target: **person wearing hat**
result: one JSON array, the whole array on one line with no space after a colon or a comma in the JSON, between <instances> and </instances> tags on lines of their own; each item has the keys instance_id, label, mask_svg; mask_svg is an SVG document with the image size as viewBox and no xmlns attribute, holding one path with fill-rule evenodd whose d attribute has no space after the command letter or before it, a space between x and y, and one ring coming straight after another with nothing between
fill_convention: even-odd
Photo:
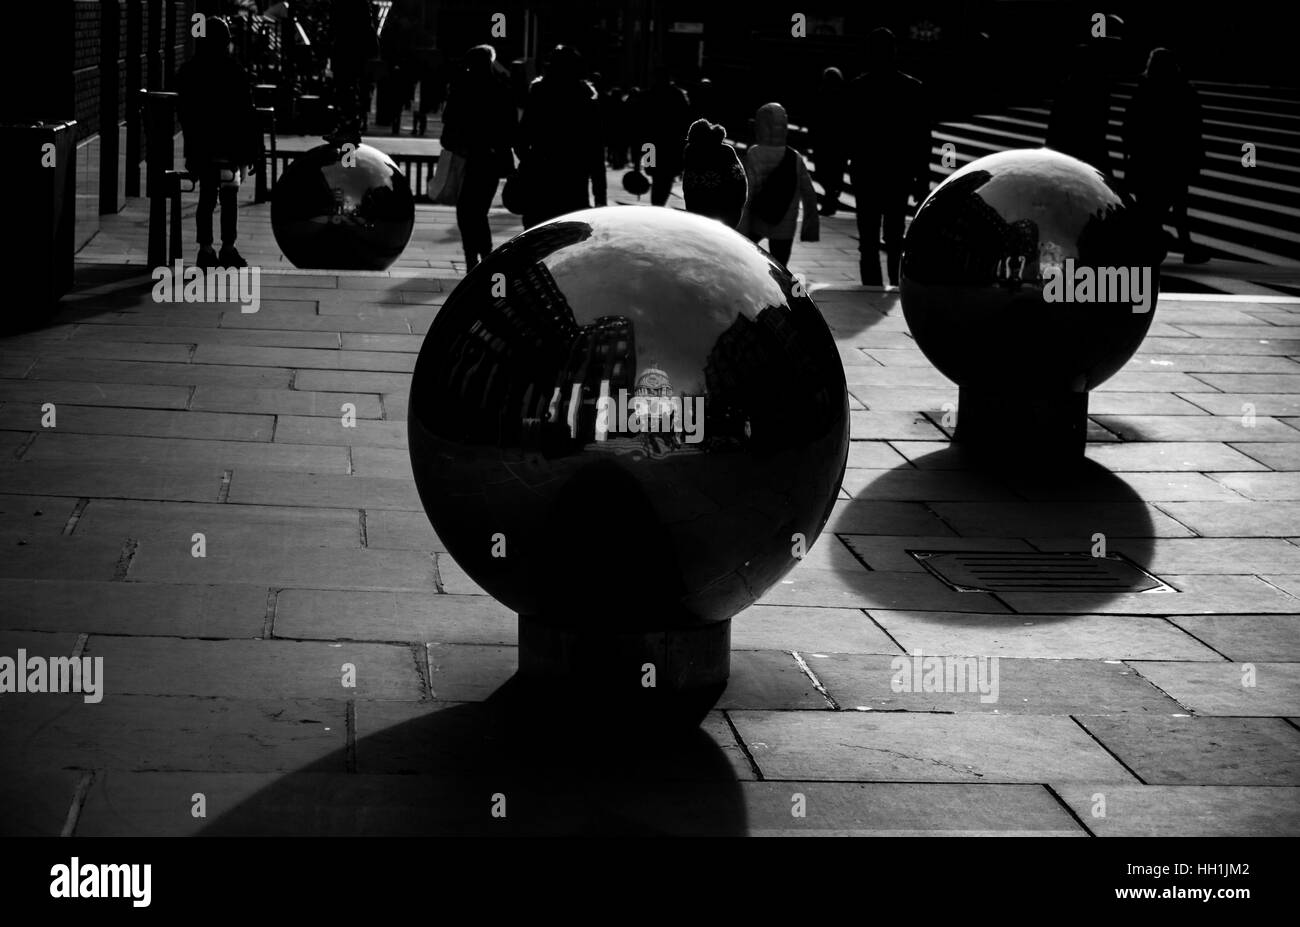
<instances>
[{"instance_id":1,"label":"person wearing hat","mask_svg":"<svg viewBox=\"0 0 1300 927\"><path fill-rule=\"evenodd\" d=\"M780 103L770 103L758 108L756 115L756 142L747 149L745 164L749 194L737 229L755 242L768 239L770 254L783 265L789 262L801 203L803 207L801 241L814 242L819 239L818 205L815 191L803 155L787 144L789 118Z\"/></svg>"},{"instance_id":2,"label":"person wearing hat","mask_svg":"<svg viewBox=\"0 0 1300 927\"><path fill-rule=\"evenodd\" d=\"M703 118L697 120L690 126L683 156L683 190L686 210L716 219L733 228L739 224L746 199L748 187L744 168L734 148L725 142L726 129Z\"/></svg>"}]
</instances>

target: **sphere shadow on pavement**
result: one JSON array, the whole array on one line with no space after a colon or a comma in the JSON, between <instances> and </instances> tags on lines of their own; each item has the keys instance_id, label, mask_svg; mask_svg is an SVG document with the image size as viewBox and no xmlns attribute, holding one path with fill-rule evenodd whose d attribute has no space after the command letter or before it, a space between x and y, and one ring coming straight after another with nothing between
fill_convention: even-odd
<instances>
[{"instance_id":1,"label":"sphere shadow on pavement","mask_svg":"<svg viewBox=\"0 0 1300 927\"><path fill-rule=\"evenodd\" d=\"M482 703L357 702L356 712L363 724L371 711L390 717L411 715L276 781L210 823L200 835L394 836L739 835L746 832L745 800L730 759L712 735L698 727L652 737L603 708L599 692L589 692L589 712L563 714L531 685L515 676Z\"/></svg>"}]
</instances>

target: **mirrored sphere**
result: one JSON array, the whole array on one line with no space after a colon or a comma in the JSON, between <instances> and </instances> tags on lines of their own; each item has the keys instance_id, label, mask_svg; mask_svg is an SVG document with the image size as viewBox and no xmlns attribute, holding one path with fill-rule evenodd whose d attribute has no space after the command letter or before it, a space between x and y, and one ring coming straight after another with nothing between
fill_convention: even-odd
<instances>
[{"instance_id":1,"label":"mirrored sphere","mask_svg":"<svg viewBox=\"0 0 1300 927\"><path fill-rule=\"evenodd\" d=\"M388 155L366 144L341 147L325 143L294 158L274 183L271 213L274 236L284 255L298 268L385 270L399 257L409 241L414 226L414 202L407 178Z\"/></svg>"},{"instance_id":2,"label":"mirrored sphere","mask_svg":"<svg viewBox=\"0 0 1300 927\"><path fill-rule=\"evenodd\" d=\"M676 210L628 206L583 210L535 226L497 249L453 290L427 334L414 371L408 413L410 455L422 503L443 544L469 576L512 610L576 628L615 632L694 627L726 620L755 600L796 563L795 552L812 545L829 516L846 465L848 417L844 372L830 331L812 300L790 274L749 241L718 222Z\"/></svg>"},{"instance_id":3,"label":"mirrored sphere","mask_svg":"<svg viewBox=\"0 0 1300 927\"><path fill-rule=\"evenodd\" d=\"M922 203L907 233L901 267L901 299L908 327L926 356L939 370L961 386L1059 393L1089 391L1115 373L1135 352L1150 326L1158 289L1158 263L1153 257L1151 237L1133 208L1100 171L1072 157L1047 149L1006 151L978 159L949 176Z\"/></svg>"}]
</instances>

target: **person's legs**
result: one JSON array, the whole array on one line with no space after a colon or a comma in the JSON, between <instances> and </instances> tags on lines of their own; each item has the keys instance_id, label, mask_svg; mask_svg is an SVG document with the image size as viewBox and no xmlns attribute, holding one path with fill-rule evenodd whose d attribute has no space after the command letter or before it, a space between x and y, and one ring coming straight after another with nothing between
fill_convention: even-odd
<instances>
[{"instance_id":1,"label":"person's legs","mask_svg":"<svg viewBox=\"0 0 1300 927\"><path fill-rule=\"evenodd\" d=\"M821 162L818 167L818 178L824 189L824 196L820 212L824 216L833 216L838 212L839 198L844 186L843 179L846 167L846 159L843 152L832 148L827 148L820 155Z\"/></svg>"},{"instance_id":2,"label":"person's legs","mask_svg":"<svg viewBox=\"0 0 1300 927\"><path fill-rule=\"evenodd\" d=\"M778 262L784 266L788 264L791 255L793 243L793 239L771 239L769 242L769 252Z\"/></svg>"},{"instance_id":3,"label":"person's legs","mask_svg":"<svg viewBox=\"0 0 1300 927\"><path fill-rule=\"evenodd\" d=\"M200 250L198 263L203 266L209 253L214 260L216 254L211 254L213 242L213 215L218 199L219 177L213 169L205 167L198 172L199 199L195 214L197 238Z\"/></svg>"},{"instance_id":4,"label":"person's legs","mask_svg":"<svg viewBox=\"0 0 1300 927\"><path fill-rule=\"evenodd\" d=\"M855 173L852 177L853 189L857 208L856 217L859 242L861 279L864 285L880 286L882 282L878 246L880 238L882 212L880 202L864 175Z\"/></svg>"},{"instance_id":5,"label":"person's legs","mask_svg":"<svg viewBox=\"0 0 1300 927\"><path fill-rule=\"evenodd\" d=\"M899 275L904 234L904 222L907 200L907 193L892 192L883 208L883 237L886 248L887 273L890 285L897 286L899 282ZM899 189L905 191L905 187L900 183Z\"/></svg>"},{"instance_id":6,"label":"person's legs","mask_svg":"<svg viewBox=\"0 0 1300 927\"><path fill-rule=\"evenodd\" d=\"M219 190L219 200L221 212L221 236L223 248L233 248L237 237L239 176L233 169L222 174Z\"/></svg>"},{"instance_id":7,"label":"person's legs","mask_svg":"<svg viewBox=\"0 0 1300 927\"><path fill-rule=\"evenodd\" d=\"M670 196L675 178L675 172L672 167L661 162L656 165L654 175L652 179L651 200L652 204L658 206L665 206Z\"/></svg>"},{"instance_id":8,"label":"person's legs","mask_svg":"<svg viewBox=\"0 0 1300 927\"><path fill-rule=\"evenodd\" d=\"M461 190L457 200L456 215L468 267L472 268L492 251L492 245L488 213L499 182L499 177L489 164L479 159L469 159L466 163Z\"/></svg>"}]
</instances>

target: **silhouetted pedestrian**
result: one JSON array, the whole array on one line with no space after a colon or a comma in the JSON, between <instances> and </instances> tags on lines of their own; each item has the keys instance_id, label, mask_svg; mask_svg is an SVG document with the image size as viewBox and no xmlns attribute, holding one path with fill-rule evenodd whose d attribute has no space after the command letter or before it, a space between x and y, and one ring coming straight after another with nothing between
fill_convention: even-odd
<instances>
[{"instance_id":1,"label":"silhouetted pedestrian","mask_svg":"<svg viewBox=\"0 0 1300 927\"><path fill-rule=\"evenodd\" d=\"M1046 143L1048 147L1082 160L1106 174L1111 174L1108 140L1110 97L1110 76L1106 55L1101 44L1106 39L1095 39L1074 47L1069 72L1060 85L1054 98L1048 124Z\"/></svg>"},{"instance_id":2,"label":"silhouetted pedestrian","mask_svg":"<svg viewBox=\"0 0 1300 927\"><path fill-rule=\"evenodd\" d=\"M601 119L604 133L607 158L610 168L621 169L628 165L628 148L625 103L623 90L616 86L601 96L600 105Z\"/></svg>"},{"instance_id":3,"label":"silhouetted pedestrian","mask_svg":"<svg viewBox=\"0 0 1300 927\"><path fill-rule=\"evenodd\" d=\"M472 269L493 250L488 213L501 178L514 170L512 147L515 138L516 118L508 75L496 62L496 51L488 44L469 49L465 56L463 69L453 81L445 108L441 141L444 151L454 152L465 158L465 169L456 203L457 224L460 231L468 269Z\"/></svg>"},{"instance_id":4,"label":"silhouetted pedestrian","mask_svg":"<svg viewBox=\"0 0 1300 927\"><path fill-rule=\"evenodd\" d=\"M1172 218L1186 263L1199 263L1209 258L1206 250L1191 241L1187 205L1189 186L1198 176L1204 156L1201 106L1198 93L1184 76L1172 52L1166 48L1156 48L1150 54L1146 70L1136 88L1125 119L1125 183L1159 244L1157 249L1162 257L1166 251L1163 228L1167 218Z\"/></svg>"},{"instance_id":5,"label":"silhouetted pedestrian","mask_svg":"<svg viewBox=\"0 0 1300 927\"><path fill-rule=\"evenodd\" d=\"M652 176L651 203L660 206L666 205L671 194L674 181L682 169L682 144L691 123L691 108L688 95L672 81L667 68L663 66L656 66L651 87L639 97L633 132L634 158L642 157L642 147L646 141L654 145L654 164L646 170Z\"/></svg>"},{"instance_id":6,"label":"silhouetted pedestrian","mask_svg":"<svg viewBox=\"0 0 1300 927\"><path fill-rule=\"evenodd\" d=\"M749 191L738 229L753 241L769 240L769 251L782 265L789 262L801 201L803 206L801 241L814 242L820 238L816 195L803 155L787 145L788 119L786 112L779 103L769 103L759 108L756 114L756 141L746 152L745 167Z\"/></svg>"},{"instance_id":7,"label":"silhouetted pedestrian","mask_svg":"<svg viewBox=\"0 0 1300 927\"><path fill-rule=\"evenodd\" d=\"M416 76L416 44L417 34L411 21L393 9L385 23L380 37L380 49L385 65L384 77L379 81L377 98L376 115L377 124L388 126L392 135L400 135L403 113L412 100Z\"/></svg>"},{"instance_id":8,"label":"silhouetted pedestrian","mask_svg":"<svg viewBox=\"0 0 1300 927\"><path fill-rule=\"evenodd\" d=\"M583 77L582 59L577 49L559 44L549 55L544 74L530 84L521 124L520 167L525 183L526 207L522 214L525 229L561 214L590 207L589 188L597 206L605 206L607 198L604 149L599 120L599 103L595 89Z\"/></svg>"},{"instance_id":9,"label":"silhouetted pedestrian","mask_svg":"<svg viewBox=\"0 0 1300 927\"><path fill-rule=\"evenodd\" d=\"M379 57L379 43L368 0L333 0L330 21L330 66L334 82L336 117L336 127L330 137L339 140L358 139L368 117L370 95L368 71L369 63Z\"/></svg>"},{"instance_id":10,"label":"silhouetted pedestrian","mask_svg":"<svg viewBox=\"0 0 1300 927\"><path fill-rule=\"evenodd\" d=\"M856 201L861 280L866 285L881 285L879 245L882 228L890 283L897 285L902 250L904 222L909 192L920 202L928 192L930 129L920 81L896 69L894 33L882 28L873 31L869 37L867 68L850 86L851 112L865 130L853 134L849 152L851 180Z\"/></svg>"},{"instance_id":11,"label":"silhouetted pedestrian","mask_svg":"<svg viewBox=\"0 0 1300 927\"><path fill-rule=\"evenodd\" d=\"M847 154L851 114L847 96L847 85L840 68L828 67L823 71L810 127L812 150L815 159L816 175L824 190L821 215L832 216L837 212L848 159Z\"/></svg>"},{"instance_id":12,"label":"silhouetted pedestrian","mask_svg":"<svg viewBox=\"0 0 1300 927\"><path fill-rule=\"evenodd\" d=\"M422 136L426 134L428 117L430 113L438 114L446 98L447 87L446 64L442 52L438 50L431 37L426 35L418 46L416 51L419 85L419 102L413 113L412 135Z\"/></svg>"},{"instance_id":13,"label":"silhouetted pedestrian","mask_svg":"<svg viewBox=\"0 0 1300 927\"><path fill-rule=\"evenodd\" d=\"M710 123L705 119L698 119L690 127L683 156L683 190L686 210L716 219L733 228L739 224L747 196L747 175L734 148L725 142L726 131L723 126Z\"/></svg>"},{"instance_id":14,"label":"silhouetted pedestrian","mask_svg":"<svg viewBox=\"0 0 1300 927\"><path fill-rule=\"evenodd\" d=\"M246 267L246 262L236 249L239 179L261 156L261 139L250 83L246 72L231 54L231 35L225 20L210 17L206 22L206 35L198 40L195 56L183 65L177 76L179 115L183 131L186 168L198 178L199 202L196 211L197 238L199 251L196 263L201 267ZM222 249L219 254L213 249L213 215L220 201Z\"/></svg>"}]
</instances>

